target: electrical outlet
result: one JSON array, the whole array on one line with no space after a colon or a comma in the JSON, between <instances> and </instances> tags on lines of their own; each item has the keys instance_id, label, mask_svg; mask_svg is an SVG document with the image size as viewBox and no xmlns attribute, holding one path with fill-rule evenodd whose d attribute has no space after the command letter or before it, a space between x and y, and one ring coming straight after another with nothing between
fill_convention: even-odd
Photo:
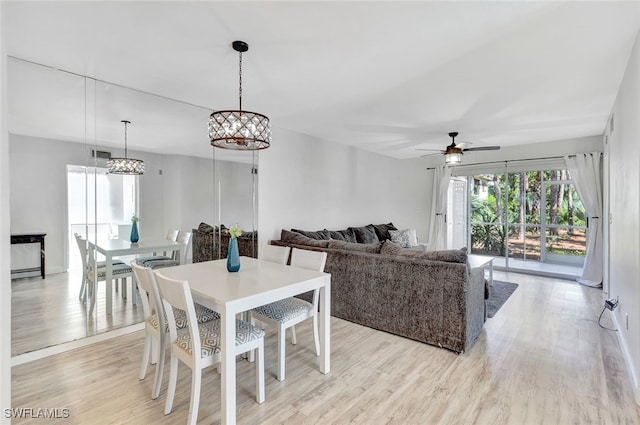
<instances>
[{"instance_id":1,"label":"electrical outlet","mask_svg":"<svg viewBox=\"0 0 640 425\"><path fill-rule=\"evenodd\" d=\"M610 298L605 301L604 307L612 311L618 306L618 299Z\"/></svg>"}]
</instances>

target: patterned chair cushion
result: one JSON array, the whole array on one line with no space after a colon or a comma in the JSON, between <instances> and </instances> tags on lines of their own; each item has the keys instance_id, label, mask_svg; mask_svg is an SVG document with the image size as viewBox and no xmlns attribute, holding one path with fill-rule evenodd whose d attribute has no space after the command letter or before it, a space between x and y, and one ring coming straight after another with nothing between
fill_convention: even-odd
<instances>
[{"instance_id":1,"label":"patterned chair cushion","mask_svg":"<svg viewBox=\"0 0 640 425\"><path fill-rule=\"evenodd\" d=\"M278 322L283 322L295 317L299 316L313 309L313 305L306 301L292 297L286 299L274 302L254 309L255 312Z\"/></svg>"},{"instance_id":2,"label":"patterned chair cushion","mask_svg":"<svg viewBox=\"0 0 640 425\"><path fill-rule=\"evenodd\" d=\"M220 319L220 315L215 311L196 303L195 304L195 310L197 319L199 324L205 323L211 321ZM186 311L175 308L173 310L177 329L185 329L188 325L187 315L186 317ZM149 321L155 329L159 329L159 326L157 314L153 314L150 318ZM168 332L168 322L165 317L165 331Z\"/></svg>"},{"instance_id":3,"label":"patterned chair cushion","mask_svg":"<svg viewBox=\"0 0 640 425\"><path fill-rule=\"evenodd\" d=\"M157 255L155 256L140 257L136 258L136 262L141 265L144 265L145 262L150 261L166 260L170 260L173 258L166 256Z\"/></svg>"},{"instance_id":4,"label":"patterned chair cushion","mask_svg":"<svg viewBox=\"0 0 640 425\"><path fill-rule=\"evenodd\" d=\"M221 334L220 325L220 320L214 320L199 326L199 332L201 340L201 357L207 357L221 352L220 343ZM240 345L264 337L264 332L262 329L255 327L244 321L236 319L236 345ZM191 354L193 350L190 333L181 334L177 339L176 344L188 353Z\"/></svg>"},{"instance_id":5,"label":"patterned chair cushion","mask_svg":"<svg viewBox=\"0 0 640 425\"><path fill-rule=\"evenodd\" d=\"M114 264L112 268L112 276L123 274L128 274L132 273L131 267L123 263L121 264ZM99 267L97 271L98 279L106 277L106 268ZM89 270L90 275L94 274L92 269Z\"/></svg>"},{"instance_id":6,"label":"patterned chair cushion","mask_svg":"<svg viewBox=\"0 0 640 425\"><path fill-rule=\"evenodd\" d=\"M142 264L142 266L152 268L150 269L155 269L169 267L177 266L180 264L179 261L170 259L167 259L163 260L149 260Z\"/></svg>"},{"instance_id":7,"label":"patterned chair cushion","mask_svg":"<svg viewBox=\"0 0 640 425\"><path fill-rule=\"evenodd\" d=\"M106 261L98 261L97 263L96 261L96 265L98 268L105 267L106 267ZM117 259L113 259L112 261L112 265L126 264L122 261Z\"/></svg>"}]
</instances>

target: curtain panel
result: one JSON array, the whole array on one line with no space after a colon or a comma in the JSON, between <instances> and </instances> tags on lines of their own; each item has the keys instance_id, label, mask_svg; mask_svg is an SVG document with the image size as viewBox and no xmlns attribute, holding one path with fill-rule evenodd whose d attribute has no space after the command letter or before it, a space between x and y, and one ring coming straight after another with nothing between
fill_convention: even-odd
<instances>
[{"instance_id":1,"label":"curtain panel","mask_svg":"<svg viewBox=\"0 0 640 425\"><path fill-rule=\"evenodd\" d=\"M602 154L598 152L565 156L566 164L573 180L578 194L584 206L588 221L586 255L581 277L577 281L584 285L594 287L601 287L603 279L603 217L602 160Z\"/></svg>"},{"instance_id":2,"label":"curtain panel","mask_svg":"<svg viewBox=\"0 0 640 425\"><path fill-rule=\"evenodd\" d=\"M446 223L447 201L448 189L451 177L451 170L448 166L443 167L439 166L433 170L434 173L431 204L433 206L431 215L429 218L429 231L427 245L427 249L432 251L446 249Z\"/></svg>"}]
</instances>

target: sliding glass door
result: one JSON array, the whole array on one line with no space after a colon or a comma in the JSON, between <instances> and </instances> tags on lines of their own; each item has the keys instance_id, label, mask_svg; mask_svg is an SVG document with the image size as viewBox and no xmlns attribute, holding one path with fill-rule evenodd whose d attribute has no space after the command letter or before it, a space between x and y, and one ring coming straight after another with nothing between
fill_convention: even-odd
<instances>
[{"instance_id":1,"label":"sliding glass door","mask_svg":"<svg viewBox=\"0 0 640 425\"><path fill-rule=\"evenodd\" d=\"M469 243L471 253L505 258L505 265L509 268L509 260L531 262L582 265L586 251L586 223L584 210L568 172L564 170L544 170L479 174L468 176L470 217L469 224Z\"/></svg>"}]
</instances>

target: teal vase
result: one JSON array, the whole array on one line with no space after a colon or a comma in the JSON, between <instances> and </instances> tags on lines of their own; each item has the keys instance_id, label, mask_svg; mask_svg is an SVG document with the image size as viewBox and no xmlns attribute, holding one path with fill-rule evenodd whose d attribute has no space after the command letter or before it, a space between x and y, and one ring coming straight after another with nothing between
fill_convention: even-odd
<instances>
[{"instance_id":1,"label":"teal vase","mask_svg":"<svg viewBox=\"0 0 640 425\"><path fill-rule=\"evenodd\" d=\"M230 238L227 257L227 270L230 272L238 272L240 268L240 259L237 238Z\"/></svg>"},{"instance_id":2,"label":"teal vase","mask_svg":"<svg viewBox=\"0 0 640 425\"><path fill-rule=\"evenodd\" d=\"M132 225L131 231L130 238L131 243L136 243L139 241L139 237L138 228L137 222L133 222Z\"/></svg>"}]
</instances>

